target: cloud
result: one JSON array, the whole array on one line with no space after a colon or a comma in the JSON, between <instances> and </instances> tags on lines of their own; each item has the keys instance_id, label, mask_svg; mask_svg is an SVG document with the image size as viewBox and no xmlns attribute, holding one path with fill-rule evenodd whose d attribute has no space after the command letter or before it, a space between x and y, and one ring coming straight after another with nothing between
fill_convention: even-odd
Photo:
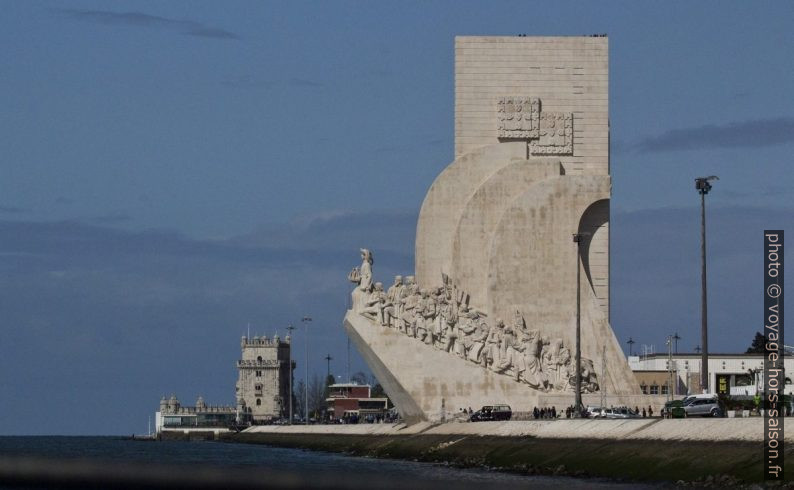
<instances>
[{"instance_id":1,"label":"cloud","mask_svg":"<svg viewBox=\"0 0 794 490\"><path fill-rule=\"evenodd\" d=\"M0 205L0 212L5 213L14 214L18 214L27 212L30 210L14 206L4 206Z\"/></svg>"},{"instance_id":2,"label":"cloud","mask_svg":"<svg viewBox=\"0 0 794 490\"><path fill-rule=\"evenodd\" d=\"M132 217L128 214L123 212L114 213L93 217L89 219L90 222L98 224L117 224L131 221Z\"/></svg>"},{"instance_id":3,"label":"cloud","mask_svg":"<svg viewBox=\"0 0 794 490\"><path fill-rule=\"evenodd\" d=\"M362 247L370 248L376 254L378 262L384 260L393 267L408 267L412 265L416 222L418 214L413 210L378 210L367 212L357 212L346 210L326 210L316 213L294 217L289 223L262 226L248 234L233 238L230 242L259 246L271 246L296 250L312 250L337 251L340 255L352 253L357 256L358 249Z\"/></svg>"},{"instance_id":4,"label":"cloud","mask_svg":"<svg viewBox=\"0 0 794 490\"><path fill-rule=\"evenodd\" d=\"M58 11L69 17L79 21L90 22L107 25L121 25L151 28L159 28L178 32L184 35L214 39L231 40L240 38L237 34L223 29L203 24L195 21L175 19L147 14L139 12L116 12L96 10L68 9L61 9Z\"/></svg>"},{"instance_id":5,"label":"cloud","mask_svg":"<svg viewBox=\"0 0 794 490\"><path fill-rule=\"evenodd\" d=\"M794 118L788 117L781 117L740 122L734 122L723 125L707 125L696 127L669 130L657 136L648 137L633 146L637 152L647 153L718 148L734 148L741 147L754 148L784 144L794 142Z\"/></svg>"}]
</instances>

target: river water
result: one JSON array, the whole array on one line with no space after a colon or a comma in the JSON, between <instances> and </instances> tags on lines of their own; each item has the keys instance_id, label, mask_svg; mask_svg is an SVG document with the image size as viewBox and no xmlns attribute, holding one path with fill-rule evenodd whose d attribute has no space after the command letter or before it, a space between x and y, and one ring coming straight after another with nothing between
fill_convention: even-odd
<instances>
[{"instance_id":1,"label":"river water","mask_svg":"<svg viewBox=\"0 0 794 490\"><path fill-rule=\"evenodd\" d=\"M444 465L406 461L363 458L330 453L271 447L259 445L219 442L136 441L117 437L0 437L0 462L15 467L16 462L31 458L37 461L58 462L68 467L78 462L103 462L106 468L113 468L114 464L132 465L139 474L151 466L174 468L170 474L177 475L187 470L196 478L196 471L208 468L230 474L241 475L273 482L273 487L286 488L275 484L277 475L294 488L306 488L301 482L337 482L340 488L351 486L350 476L355 476L354 483L373 481L367 488L378 488L380 482L399 482L402 488L447 488L452 486L483 489L494 488L561 488L572 489L629 488L635 489L658 488L662 486L556 476L532 476L477 469L460 469ZM9 488L12 481L18 486L20 481L10 480L7 472L0 471L0 485ZM37 484L37 488L50 488L58 485L51 480Z\"/></svg>"}]
</instances>

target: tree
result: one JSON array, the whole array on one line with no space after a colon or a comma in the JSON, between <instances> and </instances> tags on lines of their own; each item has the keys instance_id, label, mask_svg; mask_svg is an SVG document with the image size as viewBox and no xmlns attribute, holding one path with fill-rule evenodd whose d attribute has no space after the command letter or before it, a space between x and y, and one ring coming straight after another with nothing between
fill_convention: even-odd
<instances>
[{"instance_id":1,"label":"tree","mask_svg":"<svg viewBox=\"0 0 794 490\"><path fill-rule=\"evenodd\" d=\"M359 371L358 371L351 376L350 380L353 384L354 383L361 385L365 385L368 384L368 377L365 372Z\"/></svg>"},{"instance_id":2,"label":"tree","mask_svg":"<svg viewBox=\"0 0 794 490\"><path fill-rule=\"evenodd\" d=\"M325 409L325 385L317 374L314 374L310 381L308 394L309 410L312 415L316 417Z\"/></svg>"},{"instance_id":3,"label":"tree","mask_svg":"<svg viewBox=\"0 0 794 490\"><path fill-rule=\"evenodd\" d=\"M294 415L297 418L303 418L305 411L305 397L304 399L305 384L303 380L300 380L295 387L293 395L294 405L293 403Z\"/></svg>"},{"instance_id":4,"label":"tree","mask_svg":"<svg viewBox=\"0 0 794 490\"><path fill-rule=\"evenodd\" d=\"M329 398L330 394L330 386L336 383L335 378L332 374L330 374L326 377L323 396L324 400L325 399Z\"/></svg>"},{"instance_id":5,"label":"tree","mask_svg":"<svg viewBox=\"0 0 794 490\"><path fill-rule=\"evenodd\" d=\"M756 332L755 337L754 337L750 347L747 349L746 353L751 354L763 354L765 351L765 346L766 338L760 332Z\"/></svg>"}]
</instances>

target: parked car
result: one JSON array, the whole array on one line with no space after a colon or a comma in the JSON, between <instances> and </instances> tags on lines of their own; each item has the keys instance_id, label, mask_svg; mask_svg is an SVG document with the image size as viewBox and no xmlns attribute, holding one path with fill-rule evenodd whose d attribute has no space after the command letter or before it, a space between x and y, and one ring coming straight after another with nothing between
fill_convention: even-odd
<instances>
[{"instance_id":1,"label":"parked car","mask_svg":"<svg viewBox=\"0 0 794 490\"><path fill-rule=\"evenodd\" d=\"M687 417L692 416L710 416L719 417L723 416L724 411L720 404L718 398L713 395L709 397L703 397L701 396L688 398L683 408Z\"/></svg>"},{"instance_id":2,"label":"parked car","mask_svg":"<svg viewBox=\"0 0 794 490\"><path fill-rule=\"evenodd\" d=\"M484 406L479 410L473 413L470 417L470 421L474 422L479 421L487 421L510 420L512 416L512 411L509 405L494 405L492 406Z\"/></svg>"},{"instance_id":3,"label":"parked car","mask_svg":"<svg viewBox=\"0 0 794 490\"><path fill-rule=\"evenodd\" d=\"M689 395L682 399L683 405L685 406L689 404L696 399L707 399L711 400L718 396L714 394L705 393L697 394Z\"/></svg>"},{"instance_id":4,"label":"parked car","mask_svg":"<svg viewBox=\"0 0 794 490\"><path fill-rule=\"evenodd\" d=\"M588 406L585 411L588 418L602 418L604 415L604 409L600 407L590 406Z\"/></svg>"},{"instance_id":5,"label":"parked car","mask_svg":"<svg viewBox=\"0 0 794 490\"><path fill-rule=\"evenodd\" d=\"M602 410L602 417L609 419L623 419L636 418L640 416L628 407L613 407Z\"/></svg>"}]
</instances>

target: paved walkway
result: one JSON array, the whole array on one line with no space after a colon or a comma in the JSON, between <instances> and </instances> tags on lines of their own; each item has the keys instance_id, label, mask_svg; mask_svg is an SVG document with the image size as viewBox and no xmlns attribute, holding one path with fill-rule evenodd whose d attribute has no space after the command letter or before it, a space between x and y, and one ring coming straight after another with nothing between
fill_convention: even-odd
<instances>
[{"instance_id":1,"label":"paved walkway","mask_svg":"<svg viewBox=\"0 0 794 490\"><path fill-rule=\"evenodd\" d=\"M468 423L456 422L442 424L418 423L410 426L394 424L309 425L277 426L272 425L256 426L246 429L243 433L345 434L352 435L412 435L421 433L431 435L523 436L555 439L581 438L590 439L738 441L763 441L763 417L734 419L722 418L694 418L665 420L657 418L645 419L615 420L570 419L533 421L485 422ZM789 431L785 435L785 441L794 441L794 433Z\"/></svg>"}]
</instances>

